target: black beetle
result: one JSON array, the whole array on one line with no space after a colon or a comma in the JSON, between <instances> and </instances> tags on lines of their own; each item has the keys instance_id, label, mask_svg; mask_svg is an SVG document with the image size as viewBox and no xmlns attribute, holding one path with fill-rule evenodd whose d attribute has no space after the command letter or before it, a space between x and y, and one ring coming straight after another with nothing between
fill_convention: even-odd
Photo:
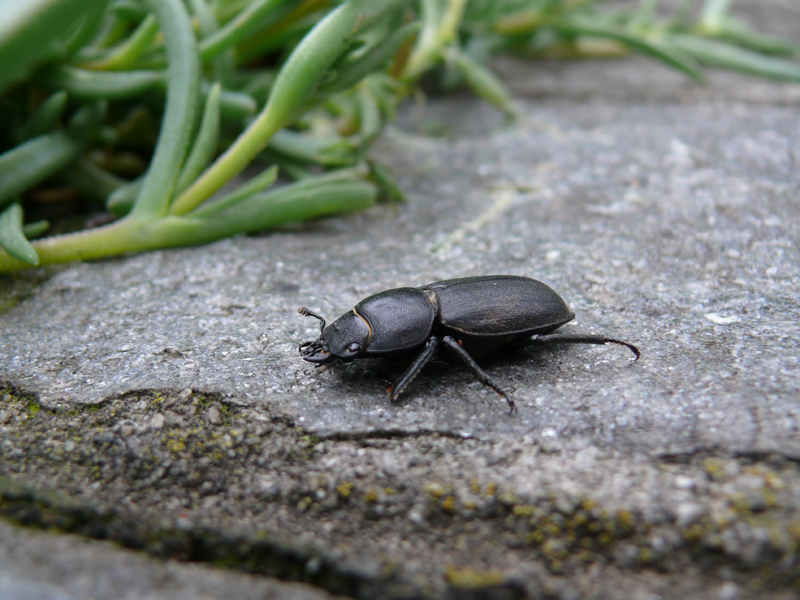
<instances>
[{"instance_id":1,"label":"black beetle","mask_svg":"<svg viewBox=\"0 0 800 600\"><path fill-rule=\"evenodd\" d=\"M633 344L599 335L550 333L574 318L574 314L559 295L544 283L527 277L507 275L491 275L445 280L415 288L408 287L386 290L362 300L351 310L326 327L326 321L318 314L304 307L297 309L300 314L316 318L321 322L319 339L301 343L298 350L305 360L325 368L337 362L350 362L357 358L377 357L421 351L402 375L388 391L392 401L400 395L437 353L442 344L454 352L472 371L479 381L490 387L507 400L511 413L516 409L513 399L494 382L476 363L473 356L484 356L511 344L539 344L557 342L595 344L613 343L627 346L639 359L640 351Z\"/></svg>"}]
</instances>

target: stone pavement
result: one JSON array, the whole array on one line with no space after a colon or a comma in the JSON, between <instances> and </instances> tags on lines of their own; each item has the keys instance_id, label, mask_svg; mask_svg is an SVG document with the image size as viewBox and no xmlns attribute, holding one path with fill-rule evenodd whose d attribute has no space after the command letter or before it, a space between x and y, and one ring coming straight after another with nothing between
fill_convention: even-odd
<instances>
[{"instance_id":1,"label":"stone pavement","mask_svg":"<svg viewBox=\"0 0 800 600\"><path fill-rule=\"evenodd\" d=\"M425 106L410 106L375 149L408 193L408 203L191 249L158 252L4 278L0 319L0 453L0 512L11 522L63 532L39 533L0 521L0 596L11 598L158 598L279 597L582 598L794 598L797 588L800 535L800 349L798 176L800 87L719 73L702 89L649 60L525 65L511 60L496 64L515 93L522 118L510 125L495 110L468 96L429 98ZM318 374L298 357L297 344L319 331L315 321L295 314L301 304L333 319L364 297L387 288L484 273L522 274L543 280L560 293L578 316L565 330L600 333L634 342L643 352L638 363L622 347L556 346L495 357L483 366L518 399L518 413L509 417L502 400L456 363L431 364L400 403L389 404L384 391L400 367L380 361L361 361Z\"/></svg>"}]
</instances>

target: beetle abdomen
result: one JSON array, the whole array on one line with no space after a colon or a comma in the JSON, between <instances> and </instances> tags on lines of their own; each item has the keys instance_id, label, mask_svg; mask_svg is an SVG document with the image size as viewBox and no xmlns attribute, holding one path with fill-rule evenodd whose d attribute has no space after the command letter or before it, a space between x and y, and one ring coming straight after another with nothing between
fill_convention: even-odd
<instances>
[{"instance_id":1,"label":"beetle abdomen","mask_svg":"<svg viewBox=\"0 0 800 600\"><path fill-rule=\"evenodd\" d=\"M425 343L430 337L435 317L434 307L426 294L417 288L398 288L379 293L363 300L356 305L354 311L365 319L371 328L372 333L366 355L394 352L419 346Z\"/></svg>"},{"instance_id":2,"label":"beetle abdomen","mask_svg":"<svg viewBox=\"0 0 800 600\"><path fill-rule=\"evenodd\" d=\"M442 281L420 288L433 290L437 298L439 310L439 321L442 326L467 335L493 335L514 337L518 334L547 333L573 319L574 315L560 296L544 283L527 277L501 275L472 277Z\"/></svg>"}]
</instances>

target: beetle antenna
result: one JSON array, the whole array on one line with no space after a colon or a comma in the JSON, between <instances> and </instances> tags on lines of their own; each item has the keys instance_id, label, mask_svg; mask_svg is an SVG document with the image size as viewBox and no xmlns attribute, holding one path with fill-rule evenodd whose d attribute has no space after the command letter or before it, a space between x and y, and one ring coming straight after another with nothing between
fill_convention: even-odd
<instances>
[{"instance_id":1,"label":"beetle antenna","mask_svg":"<svg viewBox=\"0 0 800 600\"><path fill-rule=\"evenodd\" d=\"M320 333L325 329L326 323L325 319L318 314L305 307L301 307L296 311L300 314L304 316L309 316L318 319L320 322Z\"/></svg>"}]
</instances>

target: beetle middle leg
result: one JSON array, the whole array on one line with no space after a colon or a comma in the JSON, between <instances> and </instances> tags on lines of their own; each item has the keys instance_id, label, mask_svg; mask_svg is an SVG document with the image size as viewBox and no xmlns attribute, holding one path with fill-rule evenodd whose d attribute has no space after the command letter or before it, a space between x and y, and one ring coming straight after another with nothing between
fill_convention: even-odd
<instances>
[{"instance_id":1,"label":"beetle middle leg","mask_svg":"<svg viewBox=\"0 0 800 600\"><path fill-rule=\"evenodd\" d=\"M437 352L439 347L439 339L435 337L431 337L427 342L424 349L416 358L399 379L388 389L390 401L394 401L419 374L429 362L433 359Z\"/></svg>"},{"instance_id":2,"label":"beetle middle leg","mask_svg":"<svg viewBox=\"0 0 800 600\"><path fill-rule=\"evenodd\" d=\"M511 396L496 384L486 372L482 370L476 362L464 348L451 336L445 336L443 339L444 344L454 351L464 363L468 366L479 381L491 388L500 395L505 398L509 406L509 414L516 412L516 406Z\"/></svg>"}]
</instances>

